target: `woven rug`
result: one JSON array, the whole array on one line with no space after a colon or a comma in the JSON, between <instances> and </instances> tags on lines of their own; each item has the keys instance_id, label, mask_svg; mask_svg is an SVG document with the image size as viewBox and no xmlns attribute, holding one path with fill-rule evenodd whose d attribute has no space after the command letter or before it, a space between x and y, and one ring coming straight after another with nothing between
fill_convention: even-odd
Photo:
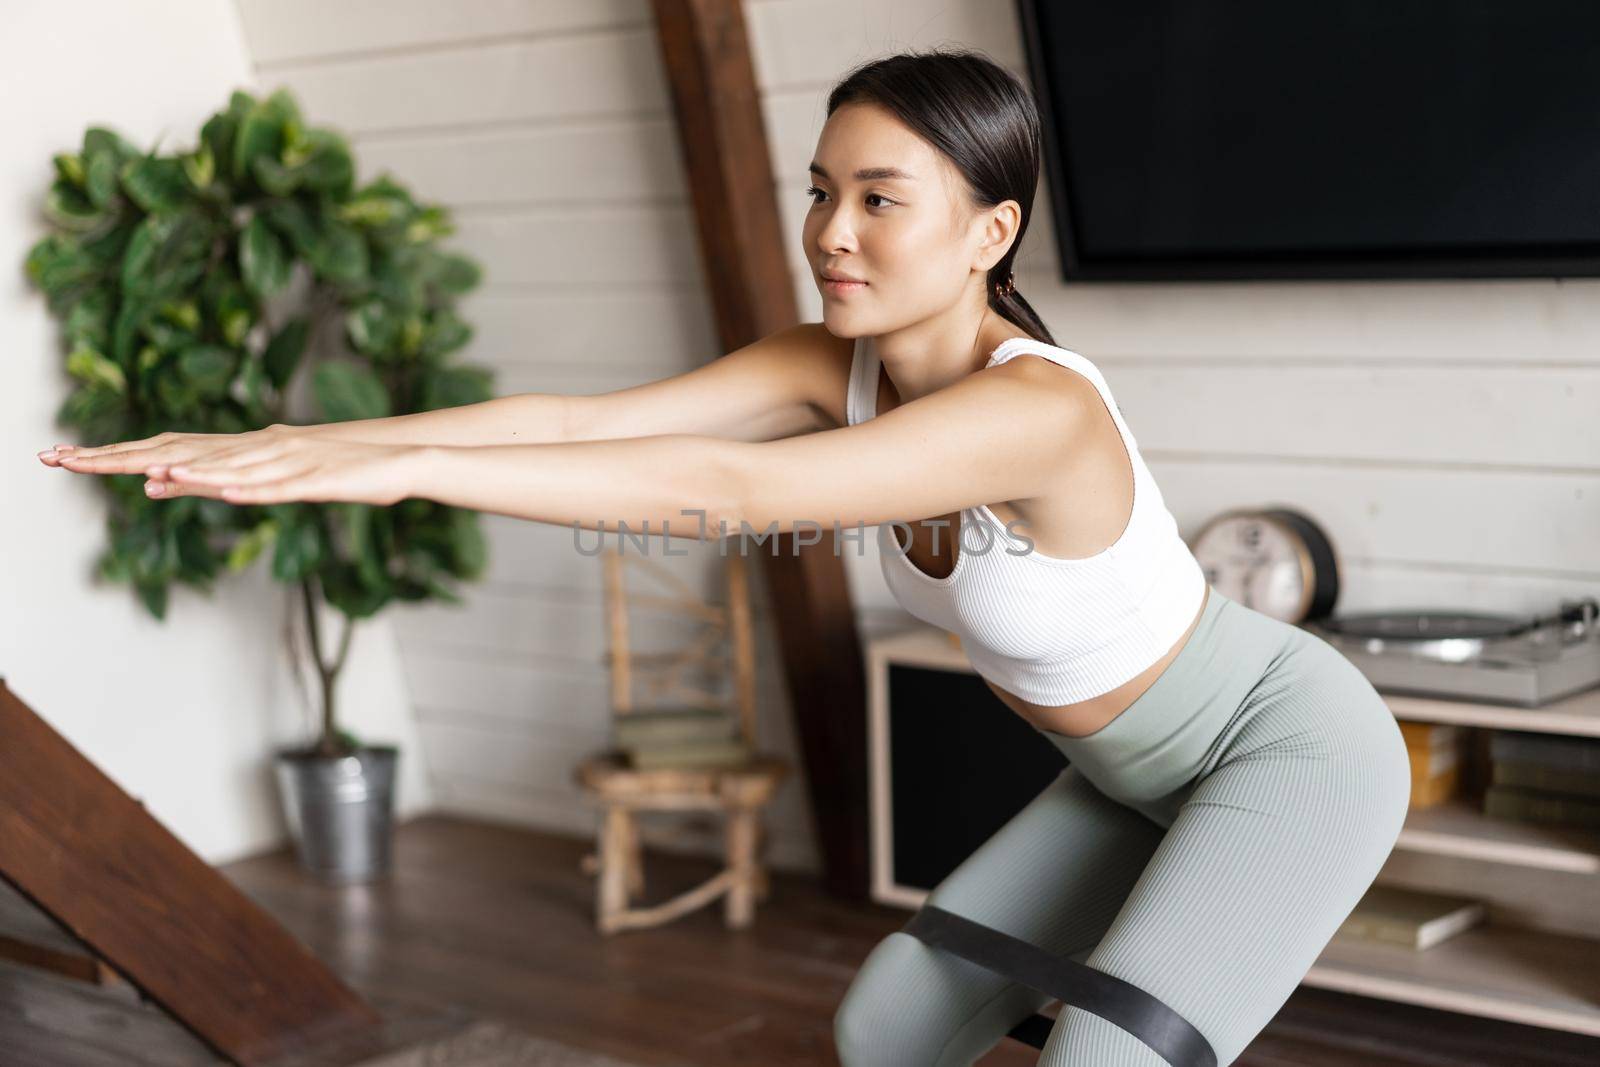
<instances>
[{"instance_id":1,"label":"woven rug","mask_svg":"<svg viewBox=\"0 0 1600 1067\"><path fill-rule=\"evenodd\" d=\"M496 1022L484 1020L439 1040L360 1062L359 1067L640 1067L609 1056L573 1048L552 1040L518 1032Z\"/></svg>"}]
</instances>

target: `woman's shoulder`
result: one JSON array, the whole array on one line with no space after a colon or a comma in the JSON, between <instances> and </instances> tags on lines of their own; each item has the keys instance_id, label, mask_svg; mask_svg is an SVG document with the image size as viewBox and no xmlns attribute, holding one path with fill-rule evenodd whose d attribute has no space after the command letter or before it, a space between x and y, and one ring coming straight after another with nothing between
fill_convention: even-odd
<instances>
[{"instance_id":1,"label":"woman's shoulder","mask_svg":"<svg viewBox=\"0 0 1600 1067\"><path fill-rule=\"evenodd\" d=\"M763 344L781 345L797 357L813 360L836 369L842 366L847 372L852 361L857 342L854 338L842 338L834 335L823 322L804 322L774 332L763 339Z\"/></svg>"},{"instance_id":2,"label":"woman's shoulder","mask_svg":"<svg viewBox=\"0 0 1600 1067\"><path fill-rule=\"evenodd\" d=\"M1089 359L1076 351L1025 335L1017 335L1003 340L994 347L985 368L986 373L1014 377L1038 388L1049 388L1080 399L1102 399L1109 394L1109 386L1099 368Z\"/></svg>"},{"instance_id":3,"label":"woman's shoulder","mask_svg":"<svg viewBox=\"0 0 1600 1067\"><path fill-rule=\"evenodd\" d=\"M990 357L987 366L992 367L1016 363L1026 366L1030 361L1017 358L1031 355L1039 357L1041 361L1054 363L1077 369L1084 366L1093 367L1093 361L1075 350L1024 334L1017 334L1002 338L992 345Z\"/></svg>"},{"instance_id":4,"label":"woman's shoulder","mask_svg":"<svg viewBox=\"0 0 1600 1067\"><path fill-rule=\"evenodd\" d=\"M843 426L846 422L846 396L853 367L857 339L836 337L823 322L805 322L777 331L766 338L763 343L781 347L792 368L808 383L809 398L813 406L823 411L835 426Z\"/></svg>"}]
</instances>

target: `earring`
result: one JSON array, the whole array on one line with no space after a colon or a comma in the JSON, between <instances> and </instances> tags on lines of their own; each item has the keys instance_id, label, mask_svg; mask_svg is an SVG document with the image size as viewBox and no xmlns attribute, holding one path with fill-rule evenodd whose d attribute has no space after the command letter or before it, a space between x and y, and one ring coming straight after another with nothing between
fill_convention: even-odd
<instances>
[{"instance_id":1,"label":"earring","mask_svg":"<svg viewBox=\"0 0 1600 1067\"><path fill-rule=\"evenodd\" d=\"M994 285L995 293L997 297L1009 295L1015 290L1014 272L1008 271L1006 279L1004 283L996 282Z\"/></svg>"}]
</instances>

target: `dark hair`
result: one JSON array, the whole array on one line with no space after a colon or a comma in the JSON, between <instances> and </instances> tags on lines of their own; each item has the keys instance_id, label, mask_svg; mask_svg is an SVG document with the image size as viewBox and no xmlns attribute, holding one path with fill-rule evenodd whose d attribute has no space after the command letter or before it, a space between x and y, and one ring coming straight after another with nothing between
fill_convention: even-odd
<instances>
[{"instance_id":1,"label":"dark hair","mask_svg":"<svg viewBox=\"0 0 1600 1067\"><path fill-rule=\"evenodd\" d=\"M1039 340L1055 345L1049 330L1019 291L1004 292L1017 251L1029 224L1042 153L1039 115L1030 91L1015 77L983 54L967 49L938 49L902 53L867 62L849 71L828 94L827 116L844 104L863 102L881 105L945 155L966 180L975 203L984 209L1013 198L1022 210L1017 234L1005 256L991 268L985 281L989 307Z\"/></svg>"}]
</instances>

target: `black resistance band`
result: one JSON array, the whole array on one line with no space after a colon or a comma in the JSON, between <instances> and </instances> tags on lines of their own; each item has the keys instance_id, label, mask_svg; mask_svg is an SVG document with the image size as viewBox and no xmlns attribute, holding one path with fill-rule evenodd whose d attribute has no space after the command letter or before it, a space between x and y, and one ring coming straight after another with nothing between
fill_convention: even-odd
<instances>
[{"instance_id":1,"label":"black resistance band","mask_svg":"<svg viewBox=\"0 0 1600 1067\"><path fill-rule=\"evenodd\" d=\"M1174 1067L1216 1067L1216 1055L1204 1036L1187 1020L1155 997L1129 982L1081 963L1049 953L1035 945L926 903L902 929L931 947L941 949L1108 1020L1145 1043ZM1014 1028L1008 1035L1035 1048L1043 1048L1053 1023L1047 1016L1035 1015Z\"/></svg>"}]
</instances>

